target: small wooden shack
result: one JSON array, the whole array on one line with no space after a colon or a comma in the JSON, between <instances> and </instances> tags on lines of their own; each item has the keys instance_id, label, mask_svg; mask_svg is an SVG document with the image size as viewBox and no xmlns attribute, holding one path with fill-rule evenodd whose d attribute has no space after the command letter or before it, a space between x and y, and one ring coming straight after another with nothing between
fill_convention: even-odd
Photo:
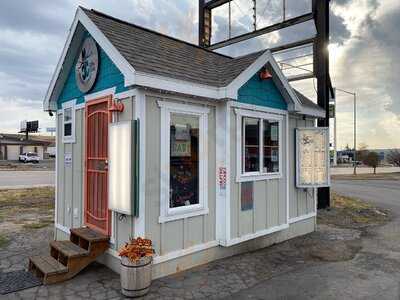
<instances>
[{"instance_id":1,"label":"small wooden shack","mask_svg":"<svg viewBox=\"0 0 400 300\"><path fill-rule=\"evenodd\" d=\"M216 53L186 42L131 24L96 11L79 7L77 11L67 40L44 102L44 110L53 112L57 120L57 161L55 235L56 240L70 239L70 229L86 227L109 238L109 248L99 260L119 273L119 258L116 251L133 235L152 239L156 252L152 277L157 278L220 258L263 247L314 231L316 224L316 187L328 184L328 135L320 132L316 153L311 134L299 136L298 132L313 132L316 118L323 118L325 114L322 109L292 88L268 50L234 58Z\"/></svg>"}]
</instances>

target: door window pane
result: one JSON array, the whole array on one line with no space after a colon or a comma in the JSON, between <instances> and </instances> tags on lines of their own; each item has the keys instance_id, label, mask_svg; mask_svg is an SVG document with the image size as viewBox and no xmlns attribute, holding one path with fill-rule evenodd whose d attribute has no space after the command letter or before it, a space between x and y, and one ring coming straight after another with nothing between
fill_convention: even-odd
<instances>
[{"instance_id":1,"label":"door window pane","mask_svg":"<svg viewBox=\"0 0 400 300\"><path fill-rule=\"evenodd\" d=\"M260 136L259 138L260 130L260 124L259 119L246 117L243 117L244 131L243 129L244 137L243 137L244 143L244 172L260 172Z\"/></svg>"},{"instance_id":2,"label":"door window pane","mask_svg":"<svg viewBox=\"0 0 400 300\"><path fill-rule=\"evenodd\" d=\"M190 115L173 113L171 114L170 129L170 208L199 204L199 117Z\"/></svg>"},{"instance_id":3,"label":"door window pane","mask_svg":"<svg viewBox=\"0 0 400 300\"><path fill-rule=\"evenodd\" d=\"M72 135L72 123L68 123L64 124L64 136L68 137Z\"/></svg>"},{"instance_id":4,"label":"door window pane","mask_svg":"<svg viewBox=\"0 0 400 300\"><path fill-rule=\"evenodd\" d=\"M272 173L279 172L279 122L273 121L263 120L264 133L263 134L264 145L263 170L264 173Z\"/></svg>"},{"instance_id":5,"label":"door window pane","mask_svg":"<svg viewBox=\"0 0 400 300\"><path fill-rule=\"evenodd\" d=\"M64 109L64 122L68 122L72 120L72 108L68 108Z\"/></svg>"}]
</instances>

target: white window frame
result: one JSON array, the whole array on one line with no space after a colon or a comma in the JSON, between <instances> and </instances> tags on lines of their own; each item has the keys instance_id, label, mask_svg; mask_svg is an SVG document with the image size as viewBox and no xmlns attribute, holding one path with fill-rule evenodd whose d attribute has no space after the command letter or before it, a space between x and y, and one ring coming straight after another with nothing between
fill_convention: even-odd
<instances>
[{"instance_id":1,"label":"white window frame","mask_svg":"<svg viewBox=\"0 0 400 300\"><path fill-rule=\"evenodd\" d=\"M195 216L204 215L209 213L208 204L208 145L207 141L208 135L208 116L210 109L205 107L187 104L183 104L174 102L158 101L158 104L161 109L161 141L160 148L161 154L160 177L160 210L159 223L161 223ZM170 121L172 113L177 113L199 117L199 203L187 206L183 206L174 208L169 208L170 188Z\"/></svg>"},{"instance_id":2,"label":"white window frame","mask_svg":"<svg viewBox=\"0 0 400 300\"><path fill-rule=\"evenodd\" d=\"M282 169L283 165L282 161L283 157L283 140L282 136L283 126L283 116L264 112L241 109L235 109L236 117L236 143L237 161L236 180L237 182L256 181L261 180L282 178ZM244 146L242 137L243 135L243 117L247 117L260 119L260 129L259 133L260 147L260 166L258 172L243 172L242 166L244 165L244 156L242 155ZM263 120L278 122L279 133L278 137L279 153L279 172L263 172L264 158L263 153L264 149L263 130L264 123Z\"/></svg>"},{"instance_id":3,"label":"white window frame","mask_svg":"<svg viewBox=\"0 0 400 300\"><path fill-rule=\"evenodd\" d=\"M62 103L62 139L63 143L75 143L75 107L76 101L75 99L70 101ZM65 117L64 119L66 109L71 109L71 121L65 122ZM69 136L65 136L65 124L69 124L67 123L71 123L71 135Z\"/></svg>"}]
</instances>

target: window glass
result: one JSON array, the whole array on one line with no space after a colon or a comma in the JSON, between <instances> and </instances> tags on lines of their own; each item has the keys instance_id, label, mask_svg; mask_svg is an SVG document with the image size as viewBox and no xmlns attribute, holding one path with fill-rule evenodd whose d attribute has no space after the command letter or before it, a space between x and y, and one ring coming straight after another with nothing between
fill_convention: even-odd
<instances>
[{"instance_id":1,"label":"window glass","mask_svg":"<svg viewBox=\"0 0 400 300\"><path fill-rule=\"evenodd\" d=\"M199 204L199 117L190 115L173 113L170 116L170 193L169 202L170 208Z\"/></svg>"},{"instance_id":2,"label":"window glass","mask_svg":"<svg viewBox=\"0 0 400 300\"><path fill-rule=\"evenodd\" d=\"M259 119L246 117L243 117L244 131L243 129L244 138L243 136L244 144L244 172L260 172L260 134L260 124Z\"/></svg>"},{"instance_id":3,"label":"window glass","mask_svg":"<svg viewBox=\"0 0 400 300\"><path fill-rule=\"evenodd\" d=\"M263 143L263 172L266 173L279 172L279 122L273 121L263 120L263 129L264 127L263 138L264 142Z\"/></svg>"},{"instance_id":4,"label":"window glass","mask_svg":"<svg viewBox=\"0 0 400 300\"><path fill-rule=\"evenodd\" d=\"M72 108L68 108L64 109L64 122L68 122L72 121Z\"/></svg>"},{"instance_id":5,"label":"window glass","mask_svg":"<svg viewBox=\"0 0 400 300\"><path fill-rule=\"evenodd\" d=\"M65 124L64 125L64 136L71 136L72 134L72 125L71 123L67 123Z\"/></svg>"}]
</instances>

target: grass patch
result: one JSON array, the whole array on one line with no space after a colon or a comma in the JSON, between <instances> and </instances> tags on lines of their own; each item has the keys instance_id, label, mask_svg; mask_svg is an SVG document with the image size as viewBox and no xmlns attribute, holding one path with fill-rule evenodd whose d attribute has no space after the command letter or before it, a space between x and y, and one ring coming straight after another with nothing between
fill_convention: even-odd
<instances>
[{"instance_id":1,"label":"grass patch","mask_svg":"<svg viewBox=\"0 0 400 300\"><path fill-rule=\"evenodd\" d=\"M2 248L6 246L8 244L9 240L4 236L0 234L0 248Z\"/></svg>"},{"instance_id":2,"label":"grass patch","mask_svg":"<svg viewBox=\"0 0 400 300\"><path fill-rule=\"evenodd\" d=\"M39 222L33 223L27 223L23 225L23 228L26 229L31 230L40 229L46 227L51 224L53 224L53 220L40 220Z\"/></svg>"},{"instance_id":3,"label":"grass patch","mask_svg":"<svg viewBox=\"0 0 400 300\"><path fill-rule=\"evenodd\" d=\"M332 224L340 227L351 228L363 227L373 225L382 224L388 221L390 218L389 212L385 210L377 208L370 204L361 200L349 197L342 196L332 192L331 199L331 208L325 210L321 210L318 214L318 222L325 224Z\"/></svg>"},{"instance_id":4,"label":"grass patch","mask_svg":"<svg viewBox=\"0 0 400 300\"><path fill-rule=\"evenodd\" d=\"M18 189L0 190L0 209L6 207L19 207L28 206L28 207L47 203L47 206L52 206L48 208L54 207L54 201L48 201L54 199L54 195L55 191L54 187L42 187L38 188Z\"/></svg>"}]
</instances>

